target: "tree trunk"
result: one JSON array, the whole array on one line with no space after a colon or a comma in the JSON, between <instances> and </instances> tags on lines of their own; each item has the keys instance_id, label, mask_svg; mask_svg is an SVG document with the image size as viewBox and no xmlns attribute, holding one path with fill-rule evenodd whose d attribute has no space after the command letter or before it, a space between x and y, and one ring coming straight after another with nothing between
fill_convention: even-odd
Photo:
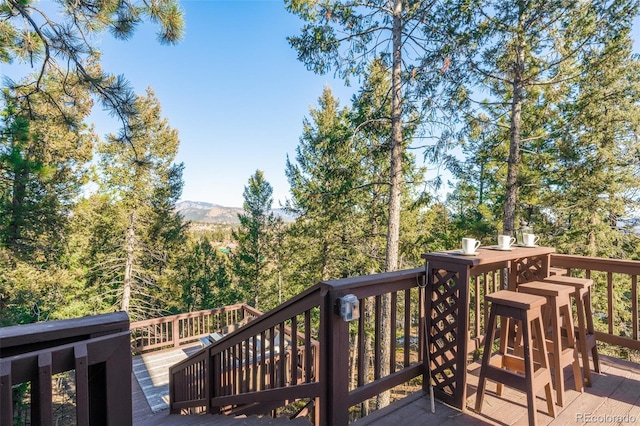
<instances>
[{"instance_id":1,"label":"tree trunk","mask_svg":"<svg viewBox=\"0 0 640 426\"><path fill-rule=\"evenodd\" d=\"M401 201L403 178L402 158L403 154L402 125L402 99L401 80L402 64L401 60L402 38L402 16L403 4L402 0L395 0L393 22L393 56L392 79L392 118L391 141L391 164L389 212L385 269L387 272L397 270L399 254L399 236ZM390 308L391 300L390 294L381 295L381 328L380 332L381 344L380 353L382 378L390 373L390 351L391 341ZM390 404L390 390L379 395L376 404L377 408L381 408Z\"/></svg>"},{"instance_id":2,"label":"tree trunk","mask_svg":"<svg viewBox=\"0 0 640 426\"><path fill-rule=\"evenodd\" d=\"M121 307L122 311L128 312L130 308L133 279L133 266L135 258L135 238L136 216L134 211L129 216L129 225L127 231L125 244L126 250L125 273L124 277L123 292Z\"/></svg>"},{"instance_id":3,"label":"tree trunk","mask_svg":"<svg viewBox=\"0 0 640 426\"><path fill-rule=\"evenodd\" d=\"M596 256L597 251L596 244L596 230L599 228L600 222L597 211L593 211L590 222L591 226L588 235L588 249L586 255L589 256Z\"/></svg>"},{"instance_id":4,"label":"tree trunk","mask_svg":"<svg viewBox=\"0 0 640 426\"><path fill-rule=\"evenodd\" d=\"M510 140L508 163L508 170L505 194L504 207L503 233L507 235L514 235L515 227L515 216L517 200L519 167L520 157L522 97L523 93L524 57L524 52L523 41L520 39L517 45L516 60L513 71L513 80L512 85L513 95L511 113Z\"/></svg>"},{"instance_id":5,"label":"tree trunk","mask_svg":"<svg viewBox=\"0 0 640 426\"><path fill-rule=\"evenodd\" d=\"M392 113L390 177L389 219L388 224L385 271L392 271L397 270L399 246L399 236L401 201L403 178L402 168L403 152L402 129L402 101L401 78L402 67L401 58L401 24L402 0L395 0L393 28L393 58L392 81Z\"/></svg>"},{"instance_id":6,"label":"tree trunk","mask_svg":"<svg viewBox=\"0 0 640 426\"><path fill-rule=\"evenodd\" d=\"M26 196L26 184L29 174L27 167L21 166L19 170L14 170L14 178L12 191L11 212L6 237L6 244L15 255L21 250L19 248L22 242L22 228L24 225L24 200Z\"/></svg>"}]
</instances>

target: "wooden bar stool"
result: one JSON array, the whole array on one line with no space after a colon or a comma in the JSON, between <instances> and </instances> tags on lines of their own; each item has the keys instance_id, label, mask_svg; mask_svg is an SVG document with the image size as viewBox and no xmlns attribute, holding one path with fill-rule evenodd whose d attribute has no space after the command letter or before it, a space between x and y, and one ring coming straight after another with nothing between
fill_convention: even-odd
<instances>
[{"instance_id":1,"label":"wooden bar stool","mask_svg":"<svg viewBox=\"0 0 640 426\"><path fill-rule=\"evenodd\" d=\"M565 366L572 365L574 376L575 390L583 393L582 373L580 368L576 341L575 339L570 297L574 292L573 287L540 281L534 281L521 284L517 287L518 292L545 297L547 302L543 310L544 325L550 325L550 333L545 333L546 348L549 353L555 381L556 401L560 407L564 406L564 377L563 370ZM563 338L561 328L563 324L563 319L566 330L566 338Z\"/></svg>"},{"instance_id":2,"label":"wooden bar stool","mask_svg":"<svg viewBox=\"0 0 640 426\"><path fill-rule=\"evenodd\" d=\"M567 269L563 268L554 267L550 267L549 270L549 275L552 276L563 276L567 275Z\"/></svg>"},{"instance_id":3,"label":"wooden bar stool","mask_svg":"<svg viewBox=\"0 0 640 426\"><path fill-rule=\"evenodd\" d=\"M544 279L544 281L574 287L574 292L572 295L575 301L578 321L576 338L581 352L584 378L585 384L590 387L592 383L591 373L589 361L589 351L591 351L592 359L595 372L600 373L599 359L594 328L590 291L593 284L592 279L563 276L552 276Z\"/></svg>"},{"instance_id":4,"label":"wooden bar stool","mask_svg":"<svg viewBox=\"0 0 640 426\"><path fill-rule=\"evenodd\" d=\"M502 384L516 389L526 393L527 397L528 417L530 426L537 424L536 415L536 394L544 387L549 415L555 418L555 411L548 357L545 348L541 308L547 302L544 297L504 290L500 290L494 293L486 295L485 299L491 303L478 386L475 410L481 412L487 379L498 383L498 395L501 394ZM508 352L508 331L510 321L515 321L522 332L524 347L522 358ZM492 354L492 348L496 333L497 317L502 317L499 352ZM534 362L534 349L539 353L538 362Z\"/></svg>"}]
</instances>

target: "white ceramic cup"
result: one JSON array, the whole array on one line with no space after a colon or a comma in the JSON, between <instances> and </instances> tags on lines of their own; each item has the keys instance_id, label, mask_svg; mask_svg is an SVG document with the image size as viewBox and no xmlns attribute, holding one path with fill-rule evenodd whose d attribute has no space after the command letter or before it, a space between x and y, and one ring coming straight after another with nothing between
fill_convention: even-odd
<instances>
[{"instance_id":1,"label":"white ceramic cup","mask_svg":"<svg viewBox=\"0 0 640 426\"><path fill-rule=\"evenodd\" d=\"M462 241L462 249L464 254L472 254L476 252L476 250L480 247L481 243L481 242L473 238L463 238Z\"/></svg>"},{"instance_id":2,"label":"white ceramic cup","mask_svg":"<svg viewBox=\"0 0 640 426\"><path fill-rule=\"evenodd\" d=\"M498 247L501 249L506 250L510 248L516 241L516 239L515 238L508 235L498 235Z\"/></svg>"},{"instance_id":3,"label":"white ceramic cup","mask_svg":"<svg viewBox=\"0 0 640 426\"><path fill-rule=\"evenodd\" d=\"M539 237L534 234L527 233L523 233L523 242L525 246L535 246L539 239Z\"/></svg>"}]
</instances>

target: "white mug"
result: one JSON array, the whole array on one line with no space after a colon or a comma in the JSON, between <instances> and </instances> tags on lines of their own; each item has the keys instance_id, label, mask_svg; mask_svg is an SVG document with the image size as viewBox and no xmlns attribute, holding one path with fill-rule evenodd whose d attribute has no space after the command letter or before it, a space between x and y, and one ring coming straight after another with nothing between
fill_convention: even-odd
<instances>
[{"instance_id":1,"label":"white mug","mask_svg":"<svg viewBox=\"0 0 640 426\"><path fill-rule=\"evenodd\" d=\"M535 246L539 239L539 237L534 234L527 233L523 233L523 242L525 246Z\"/></svg>"},{"instance_id":2,"label":"white mug","mask_svg":"<svg viewBox=\"0 0 640 426\"><path fill-rule=\"evenodd\" d=\"M462 241L462 249L464 254L470 254L475 253L478 248L480 247L481 243L481 242L473 238L463 238Z\"/></svg>"},{"instance_id":3,"label":"white mug","mask_svg":"<svg viewBox=\"0 0 640 426\"><path fill-rule=\"evenodd\" d=\"M508 249L516 242L515 238L508 235L498 235L498 247L501 249Z\"/></svg>"}]
</instances>

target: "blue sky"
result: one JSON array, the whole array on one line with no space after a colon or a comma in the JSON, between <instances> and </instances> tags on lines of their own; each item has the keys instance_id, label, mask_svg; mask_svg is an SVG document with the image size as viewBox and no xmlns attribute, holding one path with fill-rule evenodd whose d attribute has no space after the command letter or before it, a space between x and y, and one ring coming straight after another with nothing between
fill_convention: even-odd
<instances>
[{"instance_id":1,"label":"blue sky","mask_svg":"<svg viewBox=\"0 0 640 426\"><path fill-rule=\"evenodd\" d=\"M125 75L139 94L149 87L154 90L172 127L178 129L181 143L177 161L185 164L183 200L206 201L226 206L241 207L243 189L251 175L259 168L274 188L274 208L288 196L289 186L284 172L287 153L293 159L302 129L302 122L311 107L315 108L324 86L329 85L344 105L349 101L354 88L345 86L331 75L319 76L307 71L285 38L298 33L302 23L296 16L287 12L281 0L226 1L214 0L182 0L186 21L186 35L177 46L166 46L156 42L155 27L148 25L140 27L133 37L126 41L117 41L106 35L102 37L103 68L110 72ZM117 130L117 124L103 113L94 115L99 135Z\"/></svg>"},{"instance_id":2,"label":"blue sky","mask_svg":"<svg viewBox=\"0 0 640 426\"><path fill-rule=\"evenodd\" d=\"M242 207L244 187L258 168L273 187L274 208L286 199L289 187L285 174L286 155L293 158L302 132L302 123L311 107L315 108L324 87L329 85L344 106L349 101L356 88L346 86L332 75L320 76L307 71L285 37L298 34L303 22L298 17L285 11L283 0L180 0L186 18L186 33L181 42L173 46L159 44L156 37L156 25L142 24L127 41L113 39L109 34L100 35L95 43L102 52L102 67L107 72L125 76L139 95L151 86L161 103L163 115L179 133L180 147L176 161L185 163L183 200L204 201L232 207ZM120 124L97 106L90 118L100 136L117 132ZM0 64L0 74L17 79L31 71L23 64ZM52 0L42 0L39 5L47 10L52 7Z\"/></svg>"}]
</instances>

